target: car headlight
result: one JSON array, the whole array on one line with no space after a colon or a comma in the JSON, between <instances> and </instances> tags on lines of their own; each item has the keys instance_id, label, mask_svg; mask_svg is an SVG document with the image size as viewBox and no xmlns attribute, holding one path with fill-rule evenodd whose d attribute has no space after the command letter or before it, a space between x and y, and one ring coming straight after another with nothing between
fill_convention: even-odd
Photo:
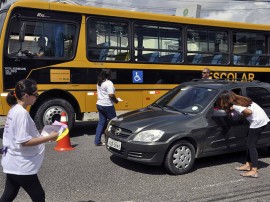
<instances>
[{"instance_id":1,"label":"car headlight","mask_svg":"<svg viewBox=\"0 0 270 202\"><path fill-rule=\"evenodd\" d=\"M133 140L133 141L148 142L153 142L157 141L163 136L164 132L165 131L159 130L146 130L148 131L143 131L137 134Z\"/></svg>"},{"instance_id":2,"label":"car headlight","mask_svg":"<svg viewBox=\"0 0 270 202\"><path fill-rule=\"evenodd\" d=\"M107 131L110 132L112 127L113 126L109 124L107 128Z\"/></svg>"}]
</instances>

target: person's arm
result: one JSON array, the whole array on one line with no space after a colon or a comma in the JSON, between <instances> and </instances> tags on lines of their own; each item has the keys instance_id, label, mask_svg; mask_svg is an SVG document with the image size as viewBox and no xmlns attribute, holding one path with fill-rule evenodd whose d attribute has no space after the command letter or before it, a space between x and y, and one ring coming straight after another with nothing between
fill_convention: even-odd
<instances>
[{"instance_id":1,"label":"person's arm","mask_svg":"<svg viewBox=\"0 0 270 202\"><path fill-rule=\"evenodd\" d=\"M108 94L110 98L113 102L117 104L119 102L115 96L114 92L115 94L115 89L113 83L110 81L108 81L107 86L108 86L107 89Z\"/></svg>"},{"instance_id":2,"label":"person's arm","mask_svg":"<svg viewBox=\"0 0 270 202\"><path fill-rule=\"evenodd\" d=\"M115 103L117 104L119 102L115 96L115 94L109 94L110 99Z\"/></svg>"},{"instance_id":3,"label":"person's arm","mask_svg":"<svg viewBox=\"0 0 270 202\"><path fill-rule=\"evenodd\" d=\"M248 109L250 108L245 108L242 112L245 117L247 117L251 115L252 114L252 110Z\"/></svg>"},{"instance_id":4,"label":"person's arm","mask_svg":"<svg viewBox=\"0 0 270 202\"><path fill-rule=\"evenodd\" d=\"M35 137L25 142L21 143L22 146L35 146L40 144L43 143L50 141L55 141L57 138L59 133L57 132L52 132L50 135L46 136Z\"/></svg>"},{"instance_id":5,"label":"person's arm","mask_svg":"<svg viewBox=\"0 0 270 202\"><path fill-rule=\"evenodd\" d=\"M251 115L252 114L252 110L249 109L249 108L236 105L233 105L232 108L238 112L241 113L246 117Z\"/></svg>"}]
</instances>

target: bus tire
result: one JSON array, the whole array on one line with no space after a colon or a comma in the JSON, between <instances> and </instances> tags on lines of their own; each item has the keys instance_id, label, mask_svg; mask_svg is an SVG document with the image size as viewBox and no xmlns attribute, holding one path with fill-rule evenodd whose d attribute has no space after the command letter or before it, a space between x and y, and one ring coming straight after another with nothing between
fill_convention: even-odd
<instances>
[{"instance_id":1,"label":"bus tire","mask_svg":"<svg viewBox=\"0 0 270 202\"><path fill-rule=\"evenodd\" d=\"M42 103L41 104L38 108L35 114L34 119L36 126L38 130L42 130L45 125L51 125L55 120L60 121L61 115L62 112L66 112L66 116L69 129L71 129L75 122L75 114L74 109L71 104L67 101L63 99L54 99L48 100Z\"/></svg>"}]
</instances>

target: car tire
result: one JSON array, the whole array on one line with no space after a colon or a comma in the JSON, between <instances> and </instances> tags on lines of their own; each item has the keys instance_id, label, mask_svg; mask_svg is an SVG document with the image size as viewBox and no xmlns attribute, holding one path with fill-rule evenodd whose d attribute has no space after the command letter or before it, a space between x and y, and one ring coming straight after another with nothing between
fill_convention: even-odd
<instances>
[{"instance_id":1,"label":"car tire","mask_svg":"<svg viewBox=\"0 0 270 202\"><path fill-rule=\"evenodd\" d=\"M178 175L184 174L190 171L190 170L193 166L195 161L195 150L192 144L186 141L179 141L174 144L168 151L164 161L164 166L167 171L169 174Z\"/></svg>"},{"instance_id":2,"label":"car tire","mask_svg":"<svg viewBox=\"0 0 270 202\"><path fill-rule=\"evenodd\" d=\"M42 103L38 108L35 114L34 120L37 128L40 130L46 125L51 125L55 120L60 121L62 111L63 112L65 112L67 120L68 126L71 129L75 122L75 115L74 110L71 104L67 101L63 99L52 99Z\"/></svg>"}]
</instances>

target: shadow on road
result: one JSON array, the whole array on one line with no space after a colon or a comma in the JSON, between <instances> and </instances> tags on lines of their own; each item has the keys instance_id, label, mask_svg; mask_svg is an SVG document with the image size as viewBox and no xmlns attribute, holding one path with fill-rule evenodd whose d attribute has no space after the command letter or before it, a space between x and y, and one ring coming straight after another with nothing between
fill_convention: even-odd
<instances>
[{"instance_id":1,"label":"shadow on road","mask_svg":"<svg viewBox=\"0 0 270 202\"><path fill-rule=\"evenodd\" d=\"M111 161L119 166L129 170L132 170L136 172L148 174L155 175L162 175L166 174L166 171L160 166L153 166L137 163L124 159L121 158L114 155L111 155L110 160L111 158Z\"/></svg>"},{"instance_id":2,"label":"shadow on road","mask_svg":"<svg viewBox=\"0 0 270 202\"><path fill-rule=\"evenodd\" d=\"M97 121L85 121L83 122L76 122L74 126L70 131L69 134L71 138L73 137L77 137L85 135L85 134L90 135L95 135L96 128L98 123Z\"/></svg>"},{"instance_id":3,"label":"shadow on road","mask_svg":"<svg viewBox=\"0 0 270 202\"><path fill-rule=\"evenodd\" d=\"M196 159L195 162L194 166L189 173L193 172L199 169L209 167L234 163L234 162L238 162L240 164L245 163L245 152L236 152L238 153L233 153L215 156ZM112 155L110 158L112 162L123 168L131 170L142 173L154 175L162 175L166 174L166 170L161 166L153 166L137 163ZM262 149L258 149L259 157L260 158L261 158L269 157L269 152L267 149L261 148ZM270 165L264 162L259 159L259 168L265 168L269 166Z\"/></svg>"},{"instance_id":4,"label":"shadow on road","mask_svg":"<svg viewBox=\"0 0 270 202\"><path fill-rule=\"evenodd\" d=\"M239 152L226 154L209 157L207 157L199 159L196 160L194 168L191 172L193 171L201 168L214 166L231 163L236 162L237 162L240 164L244 164L246 161L246 153L244 150L243 152ZM267 150L267 149L262 148L258 148L259 160L259 168L265 168L269 166L270 165L262 161L260 161L260 157L261 158L269 157L269 153Z\"/></svg>"}]
</instances>

